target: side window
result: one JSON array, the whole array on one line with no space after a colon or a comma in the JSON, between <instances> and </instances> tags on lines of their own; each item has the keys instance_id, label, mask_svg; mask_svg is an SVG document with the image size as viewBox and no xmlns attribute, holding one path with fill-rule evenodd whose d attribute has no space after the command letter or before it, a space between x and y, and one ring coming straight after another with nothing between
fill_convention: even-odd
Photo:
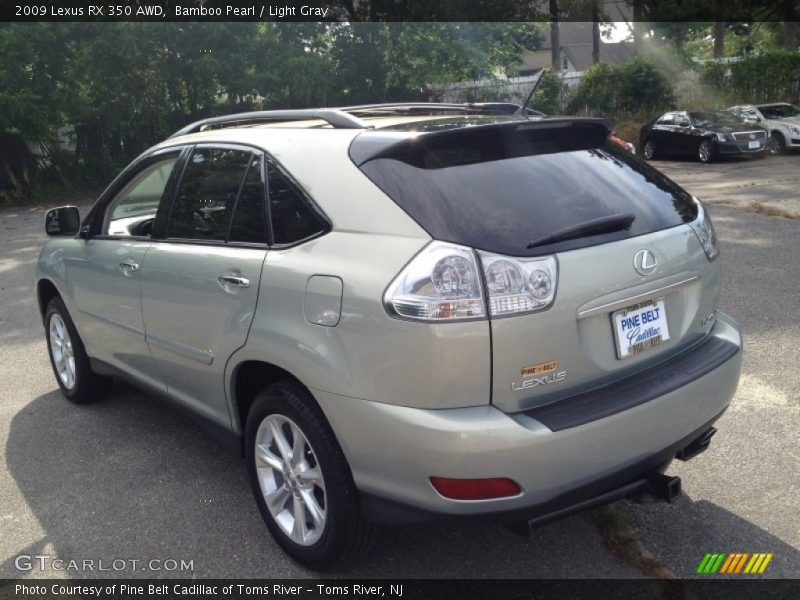
<instances>
[{"instance_id":1,"label":"side window","mask_svg":"<svg viewBox=\"0 0 800 600\"><path fill-rule=\"evenodd\" d=\"M151 164L143 169L132 178L109 204L106 209L101 233L105 235L120 236L146 236L150 234L157 210L171 173L178 159L178 156L172 156Z\"/></svg>"},{"instance_id":2,"label":"side window","mask_svg":"<svg viewBox=\"0 0 800 600\"><path fill-rule=\"evenodd\" d=\"M686 115L678 114L679 115L675 115L675 123L680 126L689 126L691 123L687 116Z\"/></svg>"},{"instance_id":3,"label":"side window","mask_svg":"<svg viewBox=\"0 0 800 600\"><path fill-rule=\"evenodd\" d=\"M239 150L220 148L198 148L192 154L185 169L173 207L168 228L167 237L184 239L225 241L235 202L251 159L251 153Z\"/></svg>"},{"instance_id":4,"label":"side window","mask_svg":"<svg viewBox=\"0 0 800 600\"><path fill-rule=\"evenodd\" d=\"M325 230L326 224L313 208L309 204L303 195L292 182L287 179L275 166L267 162L268 185L271 220L275 244L290 244L308 238Z\"/></svg>"},{"instance_id":5,"label":"side window","mask_svg":"<svg viewBox=\"0 0 800 600\"><path fill-rule=\"evenodd\" d=\"M658 121L658 124L663 124L665 125L674 124L675 120L675 115L671 113L668 113L660 118Z\"/></svg>"},{"instance_id":6,"label":"side window","mask_svg":"<svg viewBox=\"0 0 800 600\"><path fill-rule=\"evenodd\" d=\"M235 208L228 241L237 242L245 242L266 244L267 240L265 198L261 177L261 157L253 157L251 161Z\"/></svg>"}]
</instances>

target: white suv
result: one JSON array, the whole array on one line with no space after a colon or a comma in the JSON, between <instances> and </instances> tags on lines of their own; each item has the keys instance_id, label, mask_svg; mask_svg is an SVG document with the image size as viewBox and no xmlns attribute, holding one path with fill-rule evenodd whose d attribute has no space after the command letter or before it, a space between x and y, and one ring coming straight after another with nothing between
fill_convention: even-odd
<instances>
[{"instance_id":1,"label":"white suv","mask_svg":"<svg viewBox=\"0 0 800 600\"><path fill-rule=\"evenodd\" d=\"M728 109L732 113L748 121L758 123L768 128L772 139L771 154L784 154L787 149L800 148L800 108L789 103L771 103L773 104L749 105L736 106Z\"/></svg>"}]
</instances>

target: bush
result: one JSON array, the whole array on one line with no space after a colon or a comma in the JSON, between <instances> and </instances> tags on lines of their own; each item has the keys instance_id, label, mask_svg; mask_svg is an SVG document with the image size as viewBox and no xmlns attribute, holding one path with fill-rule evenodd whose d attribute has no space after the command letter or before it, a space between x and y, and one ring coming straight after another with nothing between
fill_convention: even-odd
<instances>
[{"instance_id":1,"label":"bush","mask_svg":"<svg viewBox=\"0 0 800 600\"><path fill-rule=\"evenodd\" d=\"M674 101L674 94L666 77L652 64L641 58L636 58L621 67L612 67L605 64L595 65L585 72L569 107L571 112L600 115L616 118L624 118L634 115L643 116L668 109Z\"/></svg>"},{"instance_id":2,"label":"bush","mask_svg":"<svg viewBox=\"0 0 800 600\"><path fill-rule=\"evenodd\" d=\"M546 71L540 79L534 95L529 104L529 107L547 114L559 114L563 112L561 109L561 98L564 91L562 79L559 74L551 71Z\"/></svg>"},{"instance_id":3,"label":"bush","mask_svg":"<svg viewBox=\"0 0 800 600\"><path fill-rule=\"evenodd\" d=\"M764 96L772 98L793 101L800 99L800 52L792 52L780 50L764 54L746 56L741 62L732 64L732 73L735 87L743 96L749 92L753 101L761 101Z\"/></svg>"},{"instance_id":4,"label":"bush","mask_svg":"<svg viewBox=\"0 0 800 600\"><path fill-rule=\"evenodd\" d=\"M744 57L741 61L727 64L715 63L706 63L700 68L704 82L725 91L726 100L728 104L756 103L772 101L780 101L797 102L800 98L800 53L783 50L777 50L758 54L751 54Z\"/></svg>"},{"instance_id":5,"label":"bush","mask_svg":"<svg viewBox=\"0 0 800 600\"><path fill-rule=\"evenodd\" d=\"M617 106L631 114L638 114L658 112L668 109L674 102L674 95L667 79L658 69L648 62L638 57L619 68L619 96Z\"/></svg>"},{"instance_id":6,"label":"bush","mask_svg":"<svg viewBox=\"0 0 800 600\"><path fill-rule=\"evenodd\" d=\"M607 64L599 63L586 70L581 78L578 88L569 105L569 111L590 114L596 113L607 114L613 113L616 107L617 87L618 72Z\"/></svg>"}]
</instances>

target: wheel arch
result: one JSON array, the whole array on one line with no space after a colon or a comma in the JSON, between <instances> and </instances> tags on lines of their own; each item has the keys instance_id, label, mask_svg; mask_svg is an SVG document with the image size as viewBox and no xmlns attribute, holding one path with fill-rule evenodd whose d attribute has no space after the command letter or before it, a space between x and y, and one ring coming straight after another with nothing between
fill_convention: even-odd
<instances>
[{"instance_id":1,"label":"wheel arch","mask_svg":"<svg viewBox=\"0 0 800 600\"><path fill-rule=\"evenodd\" d=\"M257 395L264 389L269 386L282 381L290 381L308 391L313 396L309 388L301 382L299 378L287 370L270 362L259 360L244 360L232 367L230 374L229 388L231 395L232 416L235 429L240 433L244 432L247 415Z\"/></svg>"},{"instance_id":2,"label":"wheel arch","mask_svg":"<svg viewBox=\"0 0 800 600\"><path fill-rule=\"evenodd\" d=\"M46 278L42 278L37 281L36 290L38 304L41 317L44 323L45 314L48 305L53 298L60 297L63 301L63 296L55 284L50 280Z\"/></svg>"}]
</instances>

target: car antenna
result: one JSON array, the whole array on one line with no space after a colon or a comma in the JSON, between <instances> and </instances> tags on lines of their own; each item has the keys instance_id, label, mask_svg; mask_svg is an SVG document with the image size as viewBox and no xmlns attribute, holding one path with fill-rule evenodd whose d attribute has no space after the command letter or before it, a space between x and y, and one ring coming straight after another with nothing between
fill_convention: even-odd
<instances>
[{"instance_id":1,"label":"car antenna","mask_svg":"<svg viewBox=\"0 0 800 600\"><path fill-rule=\"evenodd\" d=\"M544 74L550 70L550 67L545 67L540 71L538 79L535 82L531 90L526 98L524 102L514 114L528 117L527 116L527 107L540 83L542 79Z\"/></svg>"}]
</instances>

